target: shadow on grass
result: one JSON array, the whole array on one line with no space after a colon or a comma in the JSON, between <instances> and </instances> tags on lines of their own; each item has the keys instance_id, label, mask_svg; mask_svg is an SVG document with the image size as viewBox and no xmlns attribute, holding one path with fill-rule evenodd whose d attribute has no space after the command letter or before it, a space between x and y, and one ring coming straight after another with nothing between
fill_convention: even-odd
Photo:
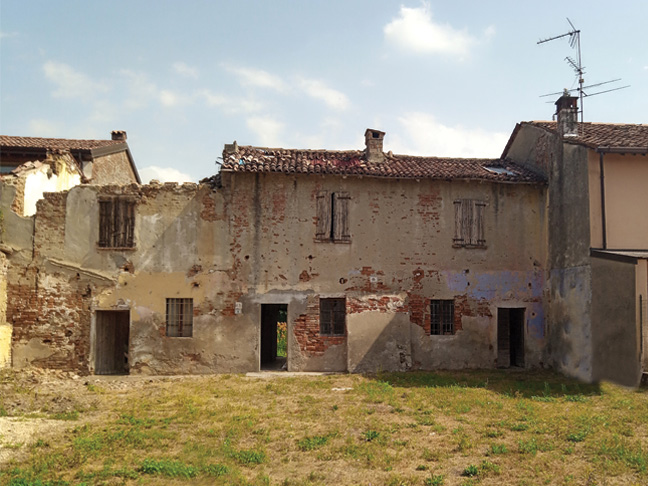
<instances>
[{"instance_id":1,"label":"shadow on grass","mask_svg":"<svg viewBox=\"0 0 648 486\"><path fill-rule=\"evenodd\" d=\"M586 384L553 372L545 371L511 370L464 370L466 371L408 372L380 373L365 376L386 383L394 387L425 387L430 388L451 387L485 389L507 396L530 398L535 397L545 397L564 398L601 395L601 388L599 384Z\"/></svg>"}]
</instances>

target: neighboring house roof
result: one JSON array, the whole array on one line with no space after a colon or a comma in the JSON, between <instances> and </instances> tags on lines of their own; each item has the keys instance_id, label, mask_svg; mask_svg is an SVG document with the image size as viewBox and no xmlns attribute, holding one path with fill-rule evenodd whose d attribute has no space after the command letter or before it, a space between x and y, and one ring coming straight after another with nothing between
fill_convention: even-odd
<instances>
[{"instance_id":1,"label":"neighboring house roof","mask_svg":"<svg viewBox=\"0 0 648 486\"><path fill-rule=\"evenodd\" d=\"M48 151L69 151L79 164L81 169L81 162L120 152L125 151L137 181L142 183L128 145L125 140L125 132L115 131L113 135L123 136L123 139L94 140L61 139L53 138L28 137L0 135L0 160L3 154L18 154L26 156L33 156L38 159L44 157Z\"/></svg>"},{"instance_id":2,"label":"neighboring house roof","mask_svg":"<svg viewBox=\"0 0 648 486\"><path fill-rule=\"evenodd\" d=\"M367 163L364 150L344 151L267 148L235 145L227 146L223 154L222 170L228 172L249 172L299 174L327 174L389 178L457 180L478 180L525 183L541 183L545 181L542 176L514 163L497 159L482 159L427 157L385 154L383 163Z\"/></svg>"},{"instance_id":3,"label":"neighboring house roof","mask_svg":"<svg viewBox=\"0 0 648 486\"><path fill-rule=\"evenodd\" d=\"M51 138L29 137L12 136L0 135L0 147L4 148L19 148L39 150L69 150L90 152L94 149L118 145L125 146L124 142L120 140L84 140L62 139Z\"/></svg>"},{"instance_id":4,"label":"neighboring house roof","mask_svg":"<svg viewBox=\"0 0 648 486\"><path fill-rule=\"evenodd\" d=\"M568 143L583 145L592 148L608 147L641 149L648 150L648 125L644 124L621 124L599 123L585 122L587 123L578 123L579 135L563 139ZM557 123L552 121L534 121L530 122L523 122L522 125L526 124L542 128L558 135Z\"/></svg>"}]
</instances>

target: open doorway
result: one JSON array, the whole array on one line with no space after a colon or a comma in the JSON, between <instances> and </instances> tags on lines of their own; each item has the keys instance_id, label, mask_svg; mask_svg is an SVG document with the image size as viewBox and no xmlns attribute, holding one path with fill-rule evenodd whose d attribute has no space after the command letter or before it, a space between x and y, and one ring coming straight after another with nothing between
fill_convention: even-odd
<instances>
[{"instance_id":1,"label":"open doorway","mask_svg":"<svg viewBox=\"0 0 648 486\"><path fill-rule=\"evenodd\" d=\"M96 311L94 355L95 357L95 374L100 375L116 375L129 373L128 351L129 347L129 311Z\"/></svg>"},{"instance_id":2,"label":"open doorway","mask_svg":"<svg viewBox=\"0 0 648 486\"><path fill-rule=\"evenodd\" d=\"M261 369L268 370L283 370L287 369L287 304L261 304L261 342L260 359Z\"/></svg>"},{"instance_id":3,"label":"open doorway","mask_svg":"<svg viewBox=\"0 0 648 486\"><path fill-rule=\"evenodd\" d=\"M498 308L497 315L498 315L497 336L498 349L497 362L497 367L524 367L524 334L525 308Z\"/></svg>"}]
</instances>

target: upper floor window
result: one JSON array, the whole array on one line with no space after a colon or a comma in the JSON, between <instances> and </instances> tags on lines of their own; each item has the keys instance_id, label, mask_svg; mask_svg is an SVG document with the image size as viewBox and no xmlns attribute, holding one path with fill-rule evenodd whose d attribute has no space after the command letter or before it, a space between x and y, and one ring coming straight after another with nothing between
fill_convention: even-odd
<instances>
[{"instance_id":1,"label":"upper floor window","mask_svg":"<svg viewBox=\"0 0 648 486\"><path fill-rule=\"evenodd\" d=\"M324 191L320 191L317 196L317 218L316 239L319 241L350 242L351 238L349 230L349 225L348 216L350 195L346 192L337 192L331 193Z\"/></svg>"},{"instance_id":2,"label":"upper floor window","mask_svg":"<svg viewBox=\"0 0 648 486\"><path fill-rule=\"evenodd\" d=\"M484 233L484 209L487 204L483 201L471 199L454 200L455 226L455 234L453 240L453 246L460 247L485 247L486 243Z\"/></svg>"},{"instance_id":3,"label":"upper floor window","mask_svg":"<svg viewBox=\"0 0 648 486\"><path fill-rule=\"evenodd\" d=\"M123 197L111 197L99 199L99 237L98 246L101 248L113 248L117 249L126 248L134 248L135 203L134 199Z\"/></svg>"}]
</instances>

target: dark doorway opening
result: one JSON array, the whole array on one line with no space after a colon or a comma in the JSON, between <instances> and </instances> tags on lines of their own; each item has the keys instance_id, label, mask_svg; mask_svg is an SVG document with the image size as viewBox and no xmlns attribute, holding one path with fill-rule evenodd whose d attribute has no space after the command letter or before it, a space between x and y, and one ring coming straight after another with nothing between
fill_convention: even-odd
<instances>
[{"instance_id":1,"label":"dark doorway opening","mask_svg":"<svg viewBox=\"0 0 648 486\"><path fill-rule=\"evenodd\" d=\"M270 370L283 370L287 369L287 304L261 304L261 348L260 353L261 369Z\"/></svg>"},{"instance_id":2,"label":"dark doorway opening","mask_svg":"<svg viewBox=\"0 0 648 486\"><path fill-rule=\"evenodd\" d=\"M525 308L498 308L498 315L497 338L498 347L497 364L498 367L524 367L524 336Z\"/></svg>"},{"instance_id":3,"label":"dark doorway opening","mask_svg":"<svg viewBox=\"0 0 648 486\"><path fill-rule=\"evenodd\" d=\"M95 344L94 348L95 360L95 374L100 375L117 375L129 373L128 351L129 347L129 311L96 311L95 334Z\"/></svg>"}]
</instances>

